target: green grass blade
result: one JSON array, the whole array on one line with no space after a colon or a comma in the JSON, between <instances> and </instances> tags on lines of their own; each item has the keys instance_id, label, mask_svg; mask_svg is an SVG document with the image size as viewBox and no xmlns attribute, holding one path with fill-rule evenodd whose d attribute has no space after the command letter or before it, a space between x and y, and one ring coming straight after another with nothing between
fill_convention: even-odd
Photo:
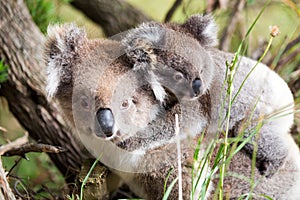
<instances>
[{"instance_id":1,"label":"green grass blade","mask_svg":"<svg viewBox=\"0 0 300 200\"><path fill-rule=\"evenodd\" d=\"M101 157L100 155L94 162L85 178L84 179L81 185L80 198L78 199L82 200L83 198L83 193L84 187L90 175L95 167L99 161Z\"/></svg>"},{"instance_id":2,"label":"green grass blade","mask_svg":"<svg viewBox=\"0 0 300 200\"><path fill-rule=\"evenodd\" d=\"M167 188L167 182L169 178L171 173L172 173L173 169L172 167L169 171L164 184L164 194L166 192Z\"/></svg>"},{"instance_id":3,"label":"green grass blade","mask_svg":"<svg viewBox=\"0 0 300 200\"><path fill-rule=\"evenodd\" d=\"M166 193L164 195L162 200L167 200L175 184L178 180L178 178L177 178L173 180L166 191Z\"/></svg>"},{"instance_id":4,"label":"green grass blade","mask_svg":"<svg viewBox=\"0 0 300 200\"><path fill-rule=\"evenodd\" d=\"M268 200L272 200L274 199L269 196L264 194L262 194L257 195L265 198Z\"/></svg>"}]
</instances>

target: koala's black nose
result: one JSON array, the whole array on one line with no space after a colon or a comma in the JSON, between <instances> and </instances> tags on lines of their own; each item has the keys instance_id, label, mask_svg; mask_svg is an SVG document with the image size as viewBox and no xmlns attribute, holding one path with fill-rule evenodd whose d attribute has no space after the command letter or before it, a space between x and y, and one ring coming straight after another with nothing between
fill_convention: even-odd
<instances>
[{"instance_id":1,"label":"koala's black nose","mask_svg":"<svg viewBox=\"0 0 300 200\"><path fill-rule=\"evenodd\" d=\"M198 79L193 80L192 84L192 88L196 97L197 96L200 94L200 89L202 84L201 80L197 78Z\"/></svg>"},{"instance_id":2,"label":"koala's black nose","mask_svg":"<svg viewBox=\"0 0 300 200\"><path fill-rule=\"evenodd\" d=\"M99 109L96 114L97 119L99 123L100 127L104 134L108 137L112 136L113 132L114 122L114 117L111 110L106 108L102 109Z\"/></svg>"}]
</instances>

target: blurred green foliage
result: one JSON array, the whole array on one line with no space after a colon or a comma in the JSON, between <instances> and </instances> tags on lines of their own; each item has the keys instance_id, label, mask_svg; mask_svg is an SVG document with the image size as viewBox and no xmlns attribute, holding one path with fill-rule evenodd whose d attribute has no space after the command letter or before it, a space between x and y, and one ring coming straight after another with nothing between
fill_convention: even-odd
<instances>
[{"instance_id":1,"label":"blurred green foliage","mask_svg":"<svg viewBox=\"0 0 300 200\"><path fill-rule=\"evenodd\" d=\"M2 157L3 163L6 170L10 172L10 183L18 192L22 197L24 199L28 198L29 199L52 199L52 196L61 196L64 185L64 179L51 161L46 153L29 153L25 155L27 159L24 159L17 156L11 157Z\"/></svg>"},{"instance_id":2,"label":"blurred green foliage","mask_svg":"<svg viewBox=\"0 0 300 200\"><path fill-rule=\"evenodd\" d=\"M33 20L43 33L46 33L47 28L49 23L52 22L52 23L57 22L59 21L59 17L57 15L55 7L55 2L51 0L25 0L26 4L31 15Z\"/></svg>"},{"instance_id":3,"label":"blurred green foliage","mask_svg":"<svg viewBox=\"0 0 300 200\"><path fill-rule=\"evenodd\" d=\"M49 157L46 153L26 153L26 159L19 156L7 157L2 156L1 158L5 169L9 174L9 182L14 190L18 190L18 194L22 195L22 199L54 199L51 195L55 196L62 195L62 192L65 185L64 178L52 162ZM8 130L5 132L0 130L0 144L4 144L8 141L12 141L24 135L24 130L20 126L18 122L14 119L12 115L8 110L6 102L0 99L0 126L1 126Z\"/></svg>"},{"instance_id":4,"label":"blurred green foliage","mask_svg":"<svg viewBox=\"0 0 300 200\"><path fill-rule=\"evenodd\" d=\"M0 84L4 82L5 81L6 81L8 74L8 66L4 64L4 62L2 59L0 62ZM1 84L0 87L1 89Z\"/></svg>"}]
</instances>

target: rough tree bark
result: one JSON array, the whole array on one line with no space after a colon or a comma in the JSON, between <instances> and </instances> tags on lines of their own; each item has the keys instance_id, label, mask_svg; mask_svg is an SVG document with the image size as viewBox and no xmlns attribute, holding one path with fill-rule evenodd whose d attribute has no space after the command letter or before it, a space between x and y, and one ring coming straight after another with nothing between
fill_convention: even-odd
<instances>
[{"instance_id":1,"label":"rough tree bark","mask_svg":"<svg viewBox=\"0 0 300 200\"><path fill-rule=\"evenodd\" d=\"M79 9L87 16L102 27L104 32L106 36L111 36L121 32L129 29L141 23L141 22L150 21L150 18L145 15L141 12L127 3L123 1L115 0L74 0L70 2L73 6Z\"/></svg>"},{"instance_id":2,"label":"rough tree bark","mask_svg":"<svg viewBox=\"0 0 300 200\"><path fill-rule=\"evenodd\" d=\"M14 200L16 199L10 187L8 181L7 183L6 174L4 170L3 171L1 156L0 157L0 199L5 200Z\"/></svg>"},{"instance_id":3,"label":"rough tree bark","mask_svg":"<svg viewBox=\"0 0 300 200\"><path fill-rule=\"evenodd\" d=\"M42 57L43 45L45 38L33 22L24 2L20 0L10 0L6 1L0 1L0 57L9 67L9 76L7 81L1 86L0 95L6 97L10 110L20 123L29 133L32 138L43 143L64 147L68 151L58 154L49 154L54 163L66 178L66 180L72 180L74 174L78 172L82 162L87 156L82 152L70 131L66 127L64 122L58 112L55 103L48 103L45 93L45 65Z\"/></svg>"}]
</instances>

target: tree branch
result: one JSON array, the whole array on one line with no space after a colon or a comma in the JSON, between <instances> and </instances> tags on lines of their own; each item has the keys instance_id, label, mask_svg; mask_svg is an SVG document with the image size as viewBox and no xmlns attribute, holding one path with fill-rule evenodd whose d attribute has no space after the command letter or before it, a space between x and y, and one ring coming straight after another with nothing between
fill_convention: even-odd
<instances>
[{"instance_id":1,"label":"tree branch","mask_svg":"<svg viewBox=\"0 0 300 200\"><path fill-rule=\"evenodd\" d=\"M8 182L7 181L5 172L2 165L1 156L0 157L0 199L7 200L14 200L16 199L10 187Z\"/></svg>"},{"instance_id":2,"label":"tree branch","mask_svg":"<svg viewBox=\"0 0 300 200\"><path fill-rule=\"evenodd\" d=\"M207 0L207 4L206 8L205 13L211 13L215 10L216 10L219 5L219 1L217 0Z\"/></svg>"},{"instance_id":3,"label":"tree branch","mask_svg":"<svg viewBox=\"0 0 300 200\"><path fill-rule=\"evenodd\" d=\"M291 61L294 61L296 57L300 54L300 47L296 49L296 50L289 54L281 58L277 64L277 65L275 69L276 71L280 71L285 65Z\"/></svg>"},{"instance_id":4,"label":"tree branch","mask_svg":"<svg viewBox=\"0 0 300 200\"><path fill-rule=\"evenodd\" d=\"M207 4L206 8L205 13L211 13L215 11L215 10L219 8L222 9L227 9L228 0L207 0Z\"/></svg>"},{"instance_id":5,"label":"tree branch","mask_svg":"<svg viewBox=\"0 0 300 200\"><path fill-rule=\"evenodd\" d=\"M27 143L29 144L24 144L20 146L15 147L7 151L2 155L5 156L14 156L16 155L23 156L27 153L32 152L38 152L55 153L61 153L66 151L65 149L61 147L45 144Z\"/></svg>"},{"instance_id":6,"label":"tree branch","mask_svg":"<svg viewBox=\"0 0 300 200\"><path fill-rule=\"evenodd\" d=\"M28 133L25 133L25 135L23 137L19 138L14 141L4 145L0 146L0 156L3 155L8 152L15 148L17 148L22 145L23 145L28 142Z\"/></svg>"},{"instance_id":7,"label":"tree branch","mask_svg":"<svg viewBox=\"0 0 300 200\"><path fill-rule=\"evenodd\" d=\"M7 132L7 130L3 127L0 126L0 131L5 132Z\"/></svg>"},{"instance_id":8,"label":"tree branch","mask_svg":"<svg viewBox=\"0 0 300 200\"><path fill-rule=\"evenodd\" d=\"M289 82L289 86L291 89L294 95L295 96L300 90L300 69L299 69L295 71L291 74L290 78L292 79ZM298 63L299 65L300 63L300 62Z\"/></svg>"},{"instance_id":9,"label":"tree branch","mask_svg":"<svg viewBox=\"0 0 300 200\"><path fill-rule=\"evenodd\" d=\"M17 139L12 142L0 146L0 199L10 200L14 200L16 199L10 187L6 177L6 174L3 168L1 159L1 155L5 154L6 152L10 151L16 147L23 145L28 142L28 133L24 133L26 134L22 137Z\"/></svg>"},{"instance_id":10,"label":"tree branch","mask_svg":"<svg viewBox=\"0 0 300 200\"><path fill-rule=\"evenodd\" d=\"M139 24L146 21L150 21L151 19L145 15L143 13L124 1L118 0L74 0L70 2L72 5L80 10L87 16L102 27L104 32L107 37L111 36L134 27Z\"/></svg>"},{"instance_id":11,"label":"tree branch","mask_svg":"<svg viewBox=\"0 0 300 200\"><path fill-rule=\"evenodd\" d=\"M164 21L165 22L169 22L170 20L174 14L176 10L180 5L182 2L182 0L176 0L170 9L167 13L165 18Z\"/></svg>"},{"instance_id":12,"label":"tree branch","mask_svg":"<svg viewBox=\"0 0 300 200\"><path fill-rule=\"evenodd\" d=\"M283 59L283 57L282 56L288 52L290 50L300 44L300 35L294 39L287 44L282 52L281 57L279 61L280 63ZM276 59L276 54L275 56L269 59L266 63L269 67L270 66L273 64L275 57ZM278 65L278 63L275 69L278 70L278 68L281 68ZM297 49L296 50L297 52Z\"/></svg>"},{"instance_id":13,"label":"tree branch","mask_svg":"<svg viewBox=\"0 0 300 200\"><path fill-rule=\"evenodd\" d=\"M7 100L8 104L10 110L20 123L29 133L30 137L42 143L49 144L56 146L60 146L68 150L59 154L49 154L50 158L66 178L66 180L72 182L82 163L89 155L80 147L79 144L66 126L58 111L57 106L54 102L48 102L45 93L45 65L43 59L43 46L45 38L33 22L29 13L23 1L0 1L0 57L9 67L8 73L9 73L8 79L5 83L1 84L0 96L4 96Z\"/></svg>"},{"instance_id":14,"label":"tree branch","mask_svg":"<svg viewBox=\"0 0 300 200\"><path fill-rule=\"evenodd\" d=\"M299 36L287 44L283 52L283 55L285 53L297 45L299 45L300 41L300 34Z\"/></svg>"}]
</instances>

